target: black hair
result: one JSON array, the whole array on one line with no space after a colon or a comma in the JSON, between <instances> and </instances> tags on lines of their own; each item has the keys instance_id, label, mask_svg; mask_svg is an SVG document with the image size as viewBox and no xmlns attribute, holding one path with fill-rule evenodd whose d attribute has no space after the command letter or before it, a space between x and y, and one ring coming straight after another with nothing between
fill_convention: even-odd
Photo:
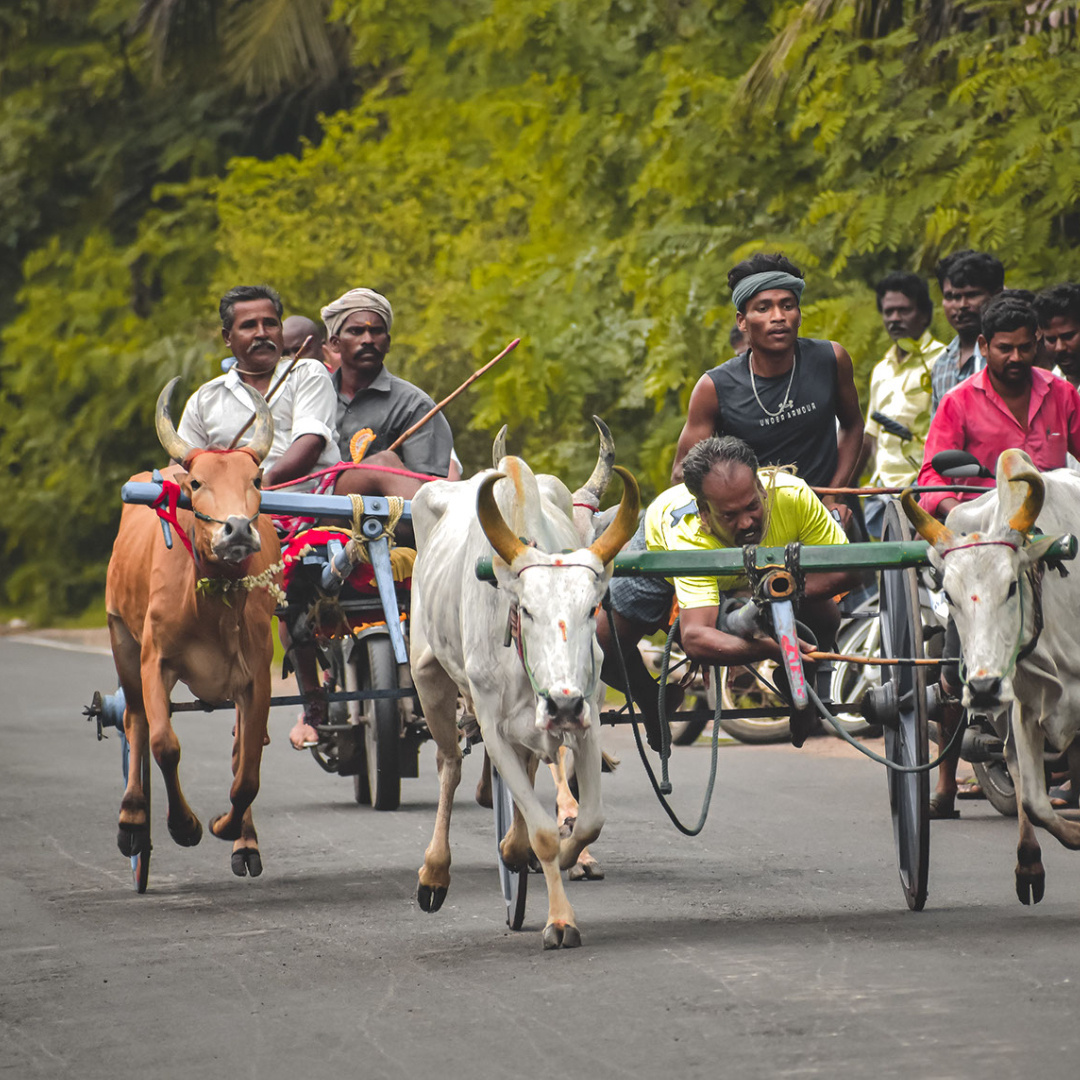
<instances>
[{"instance_id":1,"label":"black hair","mask_svg":"<svg viewBox=\"0 0 1080 1080\"><path fill-rule=\"evenodd\" d=\"M752 275L765 272L778 271L790 274L799 278L804 278L804 273L781 253L758 253L740 262L730 269L727 275L728 287L733 290L740 280Z\"/></svg>"},{"instance_id":2,"label":"black hair","mask_svg":"<svg viewBox=\"0 0 1080 1080\"><path fill-rule=\"evenodd\" d=\"M933 314L933 305L926 280L914 273L905 271L896 271L889 274L878 282L875 288L877 301L877 310L881 312L885 293L892 291L901 293L914 303L918 312L930 320Z\"/></svg>"},{"instance_id":3,"label":"black hair","mask_svg":"<svg viewBox=\"0 0 1080 1080\"><path fill-rule=\"evenodd\" d=\"M729 344L733 349L741 345L745 345L745 334L735 325L729 333Z\"/></svg>"},{"instance_id":4,"label":"black hair","mask_svg":"<svg viewBox=\"0 0 1080 1080\"><path fill-rule=\"evenodd\" d=\"M1013 331L1023 328L1029 328L1034 336L1038 330L1038 321L1033 305L1015 296L1005 295L996 297L983 308L981 315L981 331L988 344L996 333Z\"/></svg>"},{"instance_id":5,"label":"black hair","mask_svg":"<svg viewBox=\"0 0 1080 1080\"><path fill-rule=\"evenodd\" d=\"M986 253L965 250L943 259L938 268L939 283L943 289L946 279L954 286L980 288L991 293L998 293L1004 286L1004 266L996 257Z\"/></svg>"},{"instance_id":6,"label":"black hair","mask_svg":"<svg viewBox=\"0 0 1080 1080\"><path fill-rule=\"evenodd\" d=\"M234 322L234 312L236 303L262 299L271 300L280 319L283 314L283 305L279 294L271 286L265 285L237 286L229 290L221 299L219 305L219 312L223 329L227 331L231 330Z\"/></svg>"},{"instance_id":7,"label":"black hair","mask_svg":"<svg viewBox=\"0 0 1080 1080\"><path fill-rule=\"evenodd\" d=\"M1046 328L1055 317L1066 317L1080 323L1080 284L1069 282L1046 287L1035 297L1033 304L1040 326Z\"/></svg>"},{"instance_id":8,"label":"black hair","mask_svg":"<svg viewBox=\"0 0 1080 1080\"><path fill-rule=\"evenodd\" d=\"M956 260L967 255L976 254L972 249L963 249L941 258L935 268L934 272L940 287L944 288L944 282L948 275L948 267Z\"/></svg>"},{"instance_id":9,"label":"black hair","mask_svg":"<svg viewBox=\"0 0 1080 1080\"><path fill-rule=\"evenodd\" d=\"M753 471L756 477L758 467L758 460L752 448L744 441L733 436L712 436L697 443L688 453L682 463L684 484L697 499L703 499L703 483L705 478L715 466L723 464L744 464Z\"/></svg>"}]
</instances>

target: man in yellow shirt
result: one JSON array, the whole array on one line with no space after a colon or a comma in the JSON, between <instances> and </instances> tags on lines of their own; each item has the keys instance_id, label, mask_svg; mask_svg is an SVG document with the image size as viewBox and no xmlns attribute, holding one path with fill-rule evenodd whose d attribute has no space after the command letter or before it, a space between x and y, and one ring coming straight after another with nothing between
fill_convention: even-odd
<instances>
[{"instance_id":1,"label":"man in yellow shirt","mask_svg":"<svg viewBox=\"0 0 1080 1080\"><path fill-rule=\"evenodd\" d=\"M935 339L929 329L933 313L933 305L926 282L913 272L895 272L886 276L876 286L877 305L887 332L894 343L872 371L863 452L857 472L860 476L868 461L872 462L873 475L882 486L905 487L914 483L922 463L925 440L929 427L931 403L931 372L935 362L946 350L946 345ZM879 535L886 496L866 505L867 524L873 536ZM874 417L877 412L907 428L914 437L907 439L884 429Z\"/></svg>"},{"instance_id":2,"label":"man in yellow shirt","mask_svg":"<svg viewBox=\"0 0 1080 1080\"><path fill-rule=\"evenodd\" d=\"M744 441L728 436L707 438L694 446L683 461L684 482L663 493L648 507L643 523L628 549L656 551L718 550L748 545L783 546L794 541L814 545L847 543L845 532L804 481L773 469L759 469L755 454ZM659 739L655 684L636 651L641 637L667 627L674 597L679 601L681 644L689 659L708 665L734 666L781 659L779 644L769 636L744 640L716 628L723 594L747 589L746 577L740 576L662 579L621 577L612 579L610 592L615 632L626 660L631 691L641 710L652 745ZM834 597L857 584L857 574L845 572L809 574L797 616L815 633L822 648L830 648L841 618ZM599 619L598 635L607 658L603 678L612 685L621 685L606 619Z\"/></svg>"}]
</instances>

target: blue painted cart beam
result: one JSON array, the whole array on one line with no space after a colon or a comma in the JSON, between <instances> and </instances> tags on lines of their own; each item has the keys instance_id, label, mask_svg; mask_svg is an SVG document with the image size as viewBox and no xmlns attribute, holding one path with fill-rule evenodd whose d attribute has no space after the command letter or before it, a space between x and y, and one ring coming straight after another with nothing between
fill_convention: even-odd
<instances>
[{"instance_id":1,"label":"blue painted cart beam","mask_svg":"<svg viewBox=\"0 0 1080 1080\"><path fill-rule=\"evenodd\" d=\"M261 510L266 513L308 517L325 517L352 518L352 503L348 496L322 495L277 491L267 491L262 493ZM161 485L153 482L128 481L121 489L122 500L127 504L151 505L160 497ZM365 510L369 515L384 517L389 513L388 499L378 496L364 496ZM402 520L411 520L411 504L406 500ZM191 509L190 500L182 495L178 504L182 509Z\"/></svg>"}]
</instances>

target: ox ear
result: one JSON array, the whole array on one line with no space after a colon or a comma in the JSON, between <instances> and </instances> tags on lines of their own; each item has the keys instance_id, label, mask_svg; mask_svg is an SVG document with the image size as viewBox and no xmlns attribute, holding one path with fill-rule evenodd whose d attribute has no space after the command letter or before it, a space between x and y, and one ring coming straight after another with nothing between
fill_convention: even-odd
<instances>
[{"instance_id":1,"label":"ox ear","mask_svg":"<svg viewBox=\"0 0 1080 1080\"><path fill-rule=\"evenodd\" d=\"M1031 565L1043 559L1049 550L1061 537L1057 536L1043 536L1029 544L1025 545L1019 549L1021 560L1024 565Z\"/></svg>"}]
</instances>

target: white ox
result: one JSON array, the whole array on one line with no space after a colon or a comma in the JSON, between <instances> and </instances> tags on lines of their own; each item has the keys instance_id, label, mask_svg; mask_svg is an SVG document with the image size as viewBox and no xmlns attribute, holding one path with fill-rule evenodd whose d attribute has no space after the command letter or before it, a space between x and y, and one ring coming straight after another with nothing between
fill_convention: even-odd
<instances>
[{"instance_id":1,"label":"white ox","mask_svg":"<svg viewBox=\"0 0 1080 1080\"><path fill-rule=\"evenodd\" d=\"M603 823L600 790L601 756L598 728L601 655L595 636L595 613L610 580L614 556L635 531L639 507L638 486L629 472L617 467L625 487L616 520L589 547L580 548L570 492L555 476L535 476L523 460L510 456L500 459L499 471L482 473L463 483L433 482L424 486L411 503L418 553L413 572L410 659L413 679L438 750L440 793L434 833L419 874L418 903L429 913L441 908L450 882L449 824L454 793L460 781L461 757L455 703L459 690L478 722L487 752L515 796L514 820L499 849L509 867L525 866L531 848L542 865L550 904L543 934L544 948L577 947L581 939L559 870L572 868L582 850L598 836ZM564 744L574 751L581 801L571 835L560 838L558 823L543 806L532 787L538 760L556 761ZM498 590L475 578L476 561L493 553ZM517 612L521 648L504 647L512 605Z\"/></svg>"},{"instance_id":2,"label":"white ox","mask_svg":"<svg viewBox=\"0 0 1080 1080\"><path fill-rule=\"evenodd\" d=\"M995 490L953 509L944 525L927 515L907 492L902 500L909 518L929 544L928 557L941 574L951 614L959 632L964 668L963 706L968 710L989 715L1006 745L1006 758L1016 787L1020 830L1015 888L1021 903L1039 902L1044 894L1045 874L1032 822L1045 828L1067 848L1080 848L1080 825L1057 814L1046 791L1043 764L1044 740L1061 752L1070 747L1080 727L1080 573L1075 569L1062 580L1048 576L1041 595L1043 631L1036 633L1035 575L1042 572L1039 562L1058 535L1080 533L1080 475L1063 468L1042 475L1021 450L1007 450L998 459ZM1029 541L1036 520L1043 537Z\"/></svg>"}]
</instances>

